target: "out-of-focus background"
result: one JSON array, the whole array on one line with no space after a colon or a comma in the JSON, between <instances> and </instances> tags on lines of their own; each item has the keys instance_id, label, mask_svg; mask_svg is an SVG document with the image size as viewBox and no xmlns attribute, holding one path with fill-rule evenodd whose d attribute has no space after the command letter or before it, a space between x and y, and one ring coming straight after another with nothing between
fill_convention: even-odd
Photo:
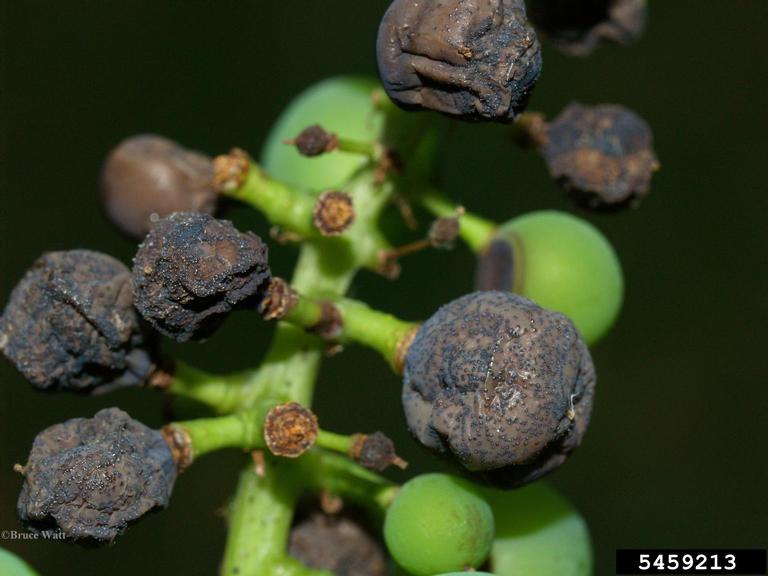
<instances>
[{"instance_id":1,"label":"out-of-focus background","mask_svg":"<svg viewBox=\"0 0 768 576\"><path fill-rule=\"evenodd\" d=\"M768 471L766 462L768 277L767 188L768 67L764 56L768 3L761 0L735 2L653 1L646 37L629 48L605 46L588 59L568 59L546 45L544 71L529 108L555 115L569 101L622 103L637 110L652 124L662 168L654 180L652 193L637 211L591 218L614 243L626 272L626 301L618 326L593 352L600 377L593 424L582 448L550 481L578 506L590 524L596 553L596 574L611 574L616 547L768 547ZM44 250L90 247L130 261L136 246L116 233L102 215L96 186L103 156L119 139L137 132L157 132L214 155L238 144L257 155L272 120L295 93L326 76L348 73L375 74L374 40L386 0L192 2L147 0L124 2L49 1L3 2L0 29L0 301L2 305L26 268ZM221 511L233 489L240 456L233 451L205 457L179 479L170 509L131 528L114 546L91 551L58 542L0 541L46 574L215 574L226 533ZM498 218L540 208L572 209L547 176L539 158L512 148L501 127L458 124L441 165L446 190L471 209ZM136 389L98 398L35 394L7 361L0 362L0 529L20 529L14 507L21 480L10 468L24 459L36 433L48 425L116 404L150 425L161 425L163 401L159 395ZM345 432L380 429L395 437L401 453L423 471L433 465L406 435L399 403L399 381L373 353L352 347L324 365L315 403L324 425ZM475 261L465 248L449 253L428 252L403 260L403 277L395 284L365 272L356 284L354 295L409 319L426 318L437 306L470 290ZM233 316L209 343L170 347L200 365L217 371L258 363L272 330L252 314ZM296 251L274 246L271 254L277 274L288 274ZM243 209L230 217L266 236L267 223Z\"/></svg>"}]
</instances>

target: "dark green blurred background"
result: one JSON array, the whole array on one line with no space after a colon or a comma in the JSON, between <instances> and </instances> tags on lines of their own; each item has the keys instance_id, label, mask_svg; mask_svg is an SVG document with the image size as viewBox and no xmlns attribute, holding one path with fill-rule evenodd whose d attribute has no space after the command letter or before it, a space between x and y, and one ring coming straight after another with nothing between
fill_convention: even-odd
<instances>
[{"instance_id":1,"label":"dark green blurred background","mask_svg":"<svg viewBox=\"0 0 768 576\"><path fill-rule=\"evenodd\" d=\"M569 59L545 47L545 70L530 107L553 115L574 98L587 103L618 102L634 108L651 122L663 168L654 180L652 193L637 212L592 218L613 242L626 269L626 303L616 329L593 351L600 376L594 421L584 446L551 480L582 510L592 528L599 574L610 574L616 547L768 547L768 472L766 463L768 275L766 209L768 66L764 57L768 1L658 0L651 2L650 28L642 42L629 48L604 47L588 60ZM109 252L129 262L134 248L103 219L96 190L100 164L107 150L125 135L152 130L213 154L237 144L257 154L271 121L296 91L331 74L375 72L373 51L376 27L387 0L313 0L61 2L2 2L0 110L0 299L2 303L29 264L44 250L87 247ZM233 487L239 455L225 452L201 460L178 481L170 509L135 526L113 547L93 551L61 543L1 541L47 574L215 574L226 529L220 511ZM442 166L446 189L473 210L498 217L546 207L569 209L536 157L513 149L498 126L458 125ZM47 425L116 404L152 426L162 423L162 398L138 389L98 399L36 394L3 359L0 369L0 529L19 529L14 506L21 479L11 472L13 462L23 462L35 434ZM381 429L397 438L401 453L423 470L431 465L404 434L397 380L374 354L355 348L325 363L316 403L325 425L346 432ZM466 249L449 253L427 253L406 259L402 279L394 284L366 273L356 283L355 295L410 319L424 318L440 304L470 290L474 263ZM251 315L233 317L209 344L179 346L178 353L209 369L225 370L258 362L271 330ZM277 274L288 274L295 252L276 246L272 252ZM266 223L240 209L231 217L265 235Z\"/></svg>"}]
</instances>

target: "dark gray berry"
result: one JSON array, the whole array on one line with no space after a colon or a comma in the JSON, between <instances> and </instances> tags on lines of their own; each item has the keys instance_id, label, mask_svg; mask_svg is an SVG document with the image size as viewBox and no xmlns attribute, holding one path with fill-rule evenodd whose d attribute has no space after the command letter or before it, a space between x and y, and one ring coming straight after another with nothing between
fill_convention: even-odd
<instances>
[{"instance_id":1,"label":"dark gray berry","mask_svg":"<svg viewBox=\"0 0 768 576\"><path fill-rule=\"evenodd\" d=\"M564 53L575 56L587 56L604 40L621 44L629 44L639 39L644 32L647 15L647 0L529 0L528 4L530 17L539 31L546 35L548 40Z\"/></svg>"},{"instance_id":2,"label":"dark gray berry","mask_svg":"<svg viewBox=\"0 0 768 576\"><path fill-rule=\"evenodd\" d=\"M104 205L108 216L117 227L125 233L137 239L143 239L156 221L175 212L194 212L213 213L216 206L217 193L213 185L213 162L211 158L201 153L183 148L178 143L158 135L144 134L127 138L112 150L104 163L101 182Z\"/></svg>"},{"instance_id":3,"label":"dark gray berry","mask_svg":"<svg viewBox=\"0 0 768 576\"><path fill-rule=\"evenodd\" d=\"M159 433L132 419L117 407L99 411L92 419L76 418L46 429L36 437L26 465L20 469L25 478L17 506L19 517L33 530L43 532L61 530L67 538L97 542L109 542L121 533L128 525L149 512L167 506L177 473L171 451Z\"/></svg>"},{"instance_id":4,"label":"dark gray berry","mask_svg":"<svg viewBox=\"0 0 768 576\"><path fill-rule=\"evenodd\" d=\"M382 20L378 34L377 51L379 73L386 91L397 104L408 109L429 109L468 120L510 121L523 110L541 71L540 47L535 32L527 21L524 0L394 0Z\"/></svg>"},{"instance_id":5,"label":"dark gray berry","mask_svg":"<svg viewBox=\"0 0 768 576\"><path fill-rule=\"evenodd\" d=\"M267 286L271 276L267 261L267 246L252 232L241 233L228 221L215 219L209 215L193 213L177 213L158 222L141 245L134 260L133 285L136 305L143 317L162 333L179 341L204 338L217 328L232 309L252 302L256 306Z\"/></svg>"},{"instance_id":6,"label":"dark gray berry","mask_svg":"<svg viewBox=\"0 0 768 576\"><path fill-rule=\"evenodd\" d=\"M142 328L139 316L133 306L130 272L126 266L110 256L87 250L48 252L37 260L15 288L0 320L0 349L5 355L35 387L43 390L104 391L117 387L141 384L152 370L150 339Z\"/></svg>"},{"instance_id":7,"label":"dark gray berry","mask_svg":"<svg viewBox=\"0 0 768 576\"><path fill-rule=\"evenodd\" d=\"M570 320L562 314L545 310L529 300L510 292L474 292L443 306L419 330L407 354L402 400L410 432L424 445L435 452L451 452L469 470L483 473L492 480L508 487L531 481L559 466L579 444L589 421L595 382L595 373L588 349Z\"/></svg>"},{"instance_id":8,"label":"dark gray berry","mask_svg":"<svg viewBox=\"0 0 768 576\"><path fill-rule=\"evenodd\" d=\"M563 189L579 204L587 208L597 210L614 210L635 205L648 193L653 174L660 166L653 148L653 134L647 123L634 112L622 106L614 105L586 106L573 102L547 126L546 140L541 150L553 178L557 179Z\"/></svg>"}]
</instances>

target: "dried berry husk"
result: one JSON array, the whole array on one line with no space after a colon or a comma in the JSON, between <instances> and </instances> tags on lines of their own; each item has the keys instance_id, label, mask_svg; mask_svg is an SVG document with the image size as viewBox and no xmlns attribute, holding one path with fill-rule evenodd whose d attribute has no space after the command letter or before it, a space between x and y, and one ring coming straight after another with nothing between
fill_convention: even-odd
<instances>
[{"instance_id":1,"label":"dried berry husk","mask_svg":"<svg viewBox=\"0 0 768 576\"><path fill-rule=\"evenodd\" d=\"M14 289L0 321L0 350L37 389L53 391L104 392L118 387L140 385L152 371L154 350L153 339L143 327L133 304L130 272L124 264L107 255L85 249L46 253L35 262Z\"/></svg>"},{"instance_id":2,"label":"dried berry husk","mask_svg":"<svg viewBox=\"0 0 768 576\"><path fill-rule=\"evenodd\" d=\"M647 0L529 0L529 12L531 20L539 31L546 35L547 39L561 51L572 56L585 56L591 54L603 40L623 44L627 44L637 41L644 32L647 15Z\"/></svg>"},{"instance_id":3,"label":"dried berry husk","mask_svg":"<svg viewBox=\"0 0 768 576\"><path fill-rule=\"evenodd\" d=\"M267 246L252 232L242 233L235 229L231 222L196 213L177 213L158 222L141 245L134 260L133 275L133 286L136 305L140 313L160 332L178 341L203 338L211 334L234 307L256 306L269 282L270 272L267 262Z\"/></svg>"},{"instance_id":4,"label":"dried berry husk","mask_svg":"<svg viewBox=\"0 0 768 576\"><path fill-rule=\"evenodd\" d=\"M546 142L541 150L553 178L557 179L561 187L581 206L594 210L614 210L636 205L648 193L652 175L660 167L654 150L652 131L646 122L631 110L617 105L586 106L573 102L548 126Z\"/></svg>"},{"instance_id":5,"label":"dried berry husk","mask_svg":"<svg viewBox=\"0 0 768 576\"><path fill-rule=\"evenodd\" d=\"M540 47L535 31L527 20L523 0L444 0L434 1L394 0L383 18L379 31L377 49L379 73L385 89L394 102L405 109L430 109L467 120L510 121L523 110L541 71Z\"/></svg>"},{"instance_id":6,"label":"dried berry husk","mask_svg":"<svg viewBox=\"0 0 768 576\"><path fill-rule=\"evenodd\" d=\"M382 545L364 530L357 522L347 517L331 517L320 514L314 514L308 519L294 526L289 537L289 554L310 568L318 570L327 570L338 576L387 576L387 562Z\"/></svg>"},{"instance_id":7,"label":"dried berry husk","mask_svg":"<svg viewBox=\"0 0 768 576\"><path fill-rule=\"evenodd\" d=\"M17 505L18 515L32 530L43 532L61 530L67 538L89 542L109 542L119 535L128 525L149 512L167 506L177 473L171 451L159 433L132 419L119 408L100 410L92 419L77 418L50 427L38 434L33 444L27 464L21 468L25 480Z\"/></svg>"},{"instance_id":8,"label":"dried berry husk","mask_svg":"<svg viewBox=\"0 0 768 576\"><path fill-rule=\"evenodd\" d=\"M595 373L588 349L570 320L564 315L541 308L529 300L508 292L476 292L460 298L442 307L419 330L407 354L402 398L409 431L426 447L439 453L452 453L468 470L482 473L487 479L509 487L532 481L560 465L579 444L589 422L595 382Z\"/></svg>"},{"instance_id":9,"label":"dried berry husk","mask_svg":"<svg viewBox=\"0 0 768 576\"><path fill-rule=\"evenodd\" d=\"M178 143L158 135L144 134L127 138L111 151L103 166L101 182L104 205L109 218L121 231L137 239L143 239L156 221L175 212L190 212L213 213L216 207L217 193L213 185L213 163L211 158L201 153L183 148Z\"/></svg>"}]
</instances>

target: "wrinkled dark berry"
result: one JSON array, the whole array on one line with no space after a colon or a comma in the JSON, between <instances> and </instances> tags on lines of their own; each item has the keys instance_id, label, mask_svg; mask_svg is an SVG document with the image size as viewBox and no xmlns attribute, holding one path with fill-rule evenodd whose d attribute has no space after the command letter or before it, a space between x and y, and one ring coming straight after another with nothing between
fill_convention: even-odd
<instances>
[{"instance_id":1,"label":"wrinkled dark berry","mask_svg":"<svg viewBox=\"0 0 768 576\"><path fill-rule=\"evenodd\" d=\"M359 464L365 468L378 471L382 471L394 464L402 469L407 468L407 463L396 454L394 444L391 439L381 432L377 431L372 434L356 434L351 448L349 452L351 457Z\"/></svg>"},{"instance_id":2,"label":"wrinkled dark berry","mask_svg":"<svg viewBox=\"0 0 768 576\"><path fill-rule=\"evenodd\" d=\"M315 514L308 519L296 525L291 532L289 542L289 554L310 568L318 570L327 570L338 576L384 576L388 573L386 558L381 544L374 539L354 521L345 517L330 517L319 514Z\"/></svg>"},{"instance_id":3,"label":"wrinkled dark berry","mask_svg":"<svg viewBox=\"0 0 768 576\"><path fill-rule=\"evenodd\" d=\"M302 156L311 157L315 157L335 149L338 143L338 139L336 135L327 131L319 125L312 125L302 131L292 142Z\"/></svg>"},{"instance_id":4,"label":"wrinkled dark berry","mask_svg":"<svg viewBox=\"0 0 768 576\"><path fill-rule=\"evenodd\" d=\"M644 32L647 14L647 0L529 0L528 6L531 20L539 31L543 32L556 47L566 54L577 56L587 56L604 40L622 44L628 44L637 40Z\"/></svg>"},{"instance_id":5,"label":"wrinkled dark berry","mask_svg":"<svg viewBox=\"0 0 768 576\"><path fill-rule=\"evenodd\" d=\"M541 71L540 46L534 30L527 21L523 0L394 0L383 18L378 34L377 53L379 71L385 90L398 105L408 109L430 109L469 120L509 121L523 110Z\"/></svg>"},{"instance_id":6,"label":"wrinkled dark berry","mask_svg":"<svg viewBox=\"0 0 768 576\"><path fill-rule=\"evenodd\" d=\"M616 209L635 204L648 193L652 176L659 166L653 147L651 129L645 121L629 109L615 105L586 106L573 102L548 126L546 142L541 150L553 178L557 179L563 189L571 195L578 204L591 209Z\"/></svg>"},{"instance_id":7,"label":"wrinkled dark berry","mask_svg":"<svg viewBox=\"0 0 768 576\"><path fill-rule=\"evenodd\" d=\"M20 518L34 530L44 532L60 529L69 539L110 542L131 523L151 511L167 506L176 477L176 467L170 450L159 433L132 419L117 407L98 411L92 419L76 418L48 428L37 435L26 465L20 469L25 478L17 507Z\"/></svg>"},{"instance_id":8,"label":"wrinkled dark berry","mask_svg":"<svg viewBox=\"0 0 768 576\"><path fill-rule=\"evenodd\" d=\"M150 373L152 366L149 340L141 326L139 316L133 306L130 272L126 266L110 256L85 250L46 253L37 260L15 288L0 320L0 350L35 387L43 390L104 391L114 388L141 384Z\"/></svg>"},{"instance_id":9,"label":"wrinkled dark berry","mask_svg":"<svg viewBox=\"0 0 768 576\"><path fill-rule=\"evenodd\" d=\"M270 272L267 262L267 247L253 232L241 233L228 221L218 220L208 215L193 213L177 213L158 222L141 245L134 260L133 286L136 305L143 317L162 333L179 341L204 338L214 331L233 308L260 298L270 279Z\"/></svg>"},{"instance_id":10,"label":"wrinkled dark berry","mask_svg":"<svg viewBox=\"0 0 768 576\"><path fill-rule=\"evenodd\" d=\"M161 136L146 134L131 137L121 142L108 156L103 167L101 183L104 203L108 216L119 229L134 238L141 239L149 232L154 222L175 212L194 212L213 213L216 204L217 194L213 186L213 163L211 158L203 154L183 148L177 143Z\"/></svg>"},{"instance_id":11,"label":"wrinkled dark berry","mask_svg":"<svg viewBox=\"0 0 768 576\"><path fill-rule=\"evenodd\" d=\"M565 315L543 309L529 300L508 292L476 292L460 298L441 308L419 330L407 354L402 398L407 422L411 432L423 445L437 452L452 452L468 470L485 472L490 478L509 487L533 480L559 466L580 442L589 420L595 382L595 375L589 351L571 322Z\"/></svg>"}]
</instances>

